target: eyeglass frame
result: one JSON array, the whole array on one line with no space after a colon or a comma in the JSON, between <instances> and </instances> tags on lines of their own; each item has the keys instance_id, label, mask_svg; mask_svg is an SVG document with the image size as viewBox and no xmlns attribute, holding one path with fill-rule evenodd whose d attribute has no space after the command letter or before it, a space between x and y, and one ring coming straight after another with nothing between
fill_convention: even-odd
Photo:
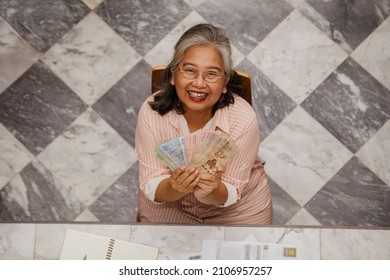
<instances>
[{"instance_id":1,"label":"eyeglass frame","mask_svg":"<svg viewBox=\"0 0 390 280\"><path fill-rule=\"evenodd\" d=\"M194 80L198 78L200 73L205 81L209 83L214 83L218 82L219 79L223 79L221 78L226 74L224 73L223 72L221 76L215 76L217 79L214 81L209 81L207 80L205 75L211 71L205 72L207 73L202 73L192 68L189 68L193 70L196 75L194 78L189 78L185 76L185 70L181 69L178 65L176 68L177 69L182 73L184 78L190 80Z\"/></svg>"}]
</instances>

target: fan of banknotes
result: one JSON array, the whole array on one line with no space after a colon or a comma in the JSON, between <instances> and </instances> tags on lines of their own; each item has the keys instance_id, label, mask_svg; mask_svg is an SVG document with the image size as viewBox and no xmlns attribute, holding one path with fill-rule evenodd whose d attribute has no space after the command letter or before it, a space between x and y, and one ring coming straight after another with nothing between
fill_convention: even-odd
<instances>
[{"instance_id":1,"label":"fan of banknotes","mask_svg":"<svg viewBox=\"0 0 390 280\"><path fill-rule=\"evenodd\" d=\"M205 171L212 174L216 173L216 168L221 165L225 165L230 158L240 149L238 147L234 142L227 134L221 131L202 131L190 134L189 136L177 137L161 142L156 146L155 150L157 157L161 160L172 170L174 170L182 166L193 167L201 171Z\"/></svg>"}]
</instances>

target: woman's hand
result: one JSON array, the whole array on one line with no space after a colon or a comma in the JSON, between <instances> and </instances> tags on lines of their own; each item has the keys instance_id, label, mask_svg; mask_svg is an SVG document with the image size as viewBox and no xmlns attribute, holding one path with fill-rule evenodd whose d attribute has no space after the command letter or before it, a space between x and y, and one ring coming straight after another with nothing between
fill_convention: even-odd
<instances>
[{"instance_id":1,"label":"woman's hand","mask_svg":"<svg viewBox=\"0 0 390 280\"><path fill-rule=\"evenodd\" d=\"M159 185L156 190L155 197L155 202L166 202L175 201L179 199L192 192L199 181L198 174L199 176L199 171L192 168L180 167L174 171L170 177L161 181Z\"/></svg>"},{"instance_id":2,"label":"woman's hand","mask_svg":"<svg viewBox=\"0 0 390 280\"><path fill-rule=\"evenodd\" d=\"M199 173L199 181L196 186L194 190L194 194L197 199L201 202L207 204L224 204L227 198L227 191L225 186L222 181L222 175L226 170L224 166L218 166L215 174L203 173Z\"/></svg>"},{"instance_id":3,"label":"woman's hand","mask_svg":"<svg viewBox=\"0 0 390 280\"><path fill-rule=\"evenodd\" d=\"M170 183L172 189L177 192L182 194L186 194L192 192L197 184L199 183L199 177L198 179L199 171L194 168L192 168L180 167L173 172L169 179L169 183Z\"/></svg>"}]
</instances>

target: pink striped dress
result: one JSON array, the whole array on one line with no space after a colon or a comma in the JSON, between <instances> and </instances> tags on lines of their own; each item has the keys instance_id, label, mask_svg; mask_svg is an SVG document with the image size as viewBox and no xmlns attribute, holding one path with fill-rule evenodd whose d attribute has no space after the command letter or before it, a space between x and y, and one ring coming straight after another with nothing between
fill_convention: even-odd
<instances>
[{"instance_id":1,"label":"pink striped dress","mask_svg":"<svg viewBox=\"0 0 390 280\"><path fill-rule=\"evenodd\" d=\"M148 102L154 99L151 95L141 106L138 116L135 141L139 164L139 175L140 189L138 199L138 217L140 222L173 223L183 223L190 224L195 223L218 224L272 224L272 198L264 168L258 157L260 138L259 125L256 114L251 106L239 96L235 96L235 103L216 111L211 123L211 129L219 129L229 134L240 149L239 153L232 157L226 166L226 170L222 177L223 181L233 185L237 191L237 202L229 206L223 207L212 205L206 205L198 201L192 193L176 201L164 203L157 203L148 199L144 193L148 181L154 178L170 174L170 170L157 158L154 151L156 144L174 137L182 136L186 133L180 127L180 116L173 110L163 116L152 110Z\"/></svg>"}]
</instances>

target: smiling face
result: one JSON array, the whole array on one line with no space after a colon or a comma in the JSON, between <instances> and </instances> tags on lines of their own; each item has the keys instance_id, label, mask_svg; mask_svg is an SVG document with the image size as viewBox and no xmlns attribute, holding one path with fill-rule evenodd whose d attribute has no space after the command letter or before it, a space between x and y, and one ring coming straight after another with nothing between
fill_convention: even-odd
<instances>
[{"instance_id":1,"label":"smiling face","mask_svg":"<svg viewBox=\"0 0 390 280\"><path fill-rule=\"evenodd\" d=\"M189 114L201 116L207 116L211 115L212 109L222 94L227 93L226 85L226 81L224 73L223 61L221 55L212 45L208 46L194 46L187 49L176 70L172 74L171 84L175 86L177 94L183 106L185 116ZM184 73L179 70L186 71L195 71L199 73L198 77L194 79L185 78ZM221 76L217 81L212 83L205 81L203 76L207 74Z\"/></svg>"}]
</instances>

